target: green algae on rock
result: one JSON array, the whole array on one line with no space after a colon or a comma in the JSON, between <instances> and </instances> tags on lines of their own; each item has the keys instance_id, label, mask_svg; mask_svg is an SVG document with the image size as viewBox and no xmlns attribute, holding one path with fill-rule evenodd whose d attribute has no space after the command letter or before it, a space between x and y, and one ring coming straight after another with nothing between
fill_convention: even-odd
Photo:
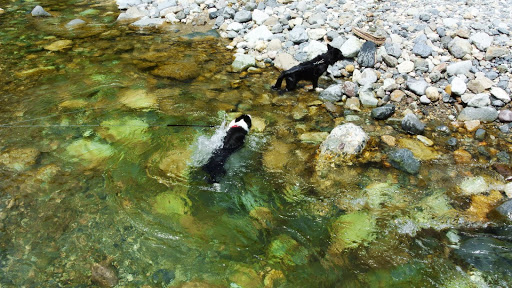
<instances>
[{"instance_id":1,"label":"green algae on rock","mask_svg":"<svg viewBox=\"0 0 512 288\"><path fill-rule=\"evenodd\" d=\"M101 165L106 160L114 154L114 149L110 145L99 142L86 139L80 139L75 141L66 147L66 153L69 158L68 159L73 162L79 162L88 168L93 168Z\"/></svg>"},{"instance_id":2,"label":"green algae on rock","mask_svg":"<svg viewBox=\"0 0 512 288\"><path fill-rule=\"evenodd\" d=\"M278 236L273 240L268 248L267 253L270 262L279 263L289 266L302 265L307 263L309 255L309 251L301 245L295 240L286 234L283 234Z\"/></svg>"},{"instance_id":3,"label":"green algae on rock","mask_svg":"<svg viewBox=\"0 0 512 288\"><path fill-rule=\"evenodd\" d=\"M135 118L129 118L127 117L122 119L106 120L101 123L101 128L99 134L105 139L110 142L115 142L119 141L125 143L133 143L146 141L149 139L149 135L146 130L149 126L145 121Z\"/></svg>"},{"instance_id":4,"label":"green algae on rock","mask_svg":"<svg viewBox=\"0 0 512 288\"><path fill-rule=\"evenodd\" d=\"M158 106L157 98L155 94L150 93L143 89L137 89L133 90L125 90L120 93L119 100L120 102L128 107L133 109L146 110L156 109Z\"/></svg>"},{"instance_id":5,"label":"green algae on rock","mask_svg":"<svg viewBox=\"0 0 512 288\"><path fill-rule=\"evenodd\" d=\"M187 198L186 191L181 191L179 188L174 190L161 193L156 196L153 201L153 207L155 211L161 214L168 215L186 215L190 213L191 201Z\"/></svg>"},{"instance_id":6,"label":"green algae on rock","mask_svg":"<svg viewBox=\"0 0 512 288\"><path fill-rule=\"evenodd\" d=\"M335 253L340 253L344 250L358 247L360 245L365 245L377 238L377 233L376 220L374 216L367 212L363 211L356 212L340 216L335 220L330 229L331 239L331 244L329 249Z\"/></svg>"}]
</instances>

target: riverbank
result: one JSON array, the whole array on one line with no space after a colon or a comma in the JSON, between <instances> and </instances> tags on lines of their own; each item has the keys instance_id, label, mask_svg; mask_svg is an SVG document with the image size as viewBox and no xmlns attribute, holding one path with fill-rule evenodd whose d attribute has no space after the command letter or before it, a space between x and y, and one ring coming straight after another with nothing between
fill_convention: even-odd
<instances>
[{"instance_id":1,"label":"riverbank","mask_svg":"<svg viewBox=\"0 0 512 288\"><path fill-rule=\"evenodd\" d=\"M327 51L327 43L340 49L347 59L330 67L328 71L331 76L343 81L343 85L331 88L323 98L356 111L364 107L374 107L389 104L403 107L400 112L404 114L413 112L420 118L429 117L418 112L425 108L436 107L430 111L446 122L460 121L462 126L467 121L472 121L471 127L478 127L482 123L495 122L501 131L507 133L510 129L512 114L508 106L512 84L510 80L512 56L510 52L512 25L508 18L511 8L502 6L499 1L487 1L483 3L476 1L400 1L391 3L378 1L269 1L165 1L117 0L118 7L123 11L118 19L139 27L164 25L165 22L195 25L210 25L219 32L221 36L233 40L226 49L232 49L243 62L237 69L245 69L252 65L272 65L280 69L287 69ZM364 40L357 37L352 31L353 26L375 35L385 37L387 42L377 47L374 67L363 67L357 57Z\"/></svg>"}]
</instances>

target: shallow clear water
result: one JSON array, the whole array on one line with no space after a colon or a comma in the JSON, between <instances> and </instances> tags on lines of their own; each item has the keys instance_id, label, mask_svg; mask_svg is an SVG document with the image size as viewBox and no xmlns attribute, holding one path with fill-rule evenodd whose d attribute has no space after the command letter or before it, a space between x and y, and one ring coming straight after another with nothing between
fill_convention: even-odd
<instances>
[{"instance_id":1,"label":"shallow clear water","mask_svg":"<svg viewBox=\"0 0 512 288\"><path fill-rule=\"evenodd\" d=\"M404 139L396 122L379 123L369 119L367 111L359 114L358 124L372 136L365 159L353 165L318 167L316 160L317 143L300 141L305 132L327 132L343 121L318 102L315 93L301 89L294 94L278 95L269 89L278 72L271 68L246 75L228 72L233 58L223 39L203 35L193 38L188 33L208 30L204 27L169 26L163 31L137 31L115 23L117 12L115 6L87 1L49 1L43 5L55 17L40 19L29 16L35 1L11 1L2 5L6 12L0 16L0 86L0 174L0 287L28 287L89 286L98 282L92 275L97 264L114 273L120 287L162 286L197 287L420 287L451 287L510 286L511 274L501 267L511 261L509 256L498 256L480 265L457 255L458 238L490 237L498 239L505 248L511 237L507 224L485 216L503 197L494 189L478 199L458 195L463 177L480 176L499 186L501 177L486 167L497 158L494 150L507 151L510 140L492 136L481 152L473 140L459 135L461 146L473 153L473 164L455 165L449 147L435 146L436 160L424 160L419 176L411 176L386 165L385 154L388 148L377 140L386 133ZM245 147L232 156L227 165L228 174L218 186L208 185L198 168L219 140L220 127L240 112L251 114L258 123L248 137ZM89 23L85 28L69 30L63 26L78 15ZM59 40L72 40L68 48L51 52L47 46ZM216 128L165 126L169 124L216 125ZM443 143L444 138L430 129L427 136Z\"/></svg>"}]
</instances>

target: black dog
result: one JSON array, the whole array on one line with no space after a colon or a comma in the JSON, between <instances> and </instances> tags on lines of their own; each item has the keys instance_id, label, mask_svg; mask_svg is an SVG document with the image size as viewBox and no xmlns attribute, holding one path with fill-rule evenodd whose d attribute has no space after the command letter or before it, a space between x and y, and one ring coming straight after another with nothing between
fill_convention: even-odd
<instances>
[{"instance_id":1,"label":"black dog","mask_svg":"<svg viewBox=\"0 0 512 288\"><path fill-rule=\"evenodd\" d=\"M298 81L303 80L307 80L313 82L313 88L317 87L319 78L327 69L329 65L331 65L344 58L341 51L334 47L327 45L328 51L325 53L317 56L313 59L302 63L287 70L282 72L276 82L272 89L280 90L283 79L286 79L286 90L290 91L296 88Z\"/></svg>"},{"instance_id":2,"label":"black dog","mask_svg":"<svg viewBox=\"0 0 512 288\"><path fill-rule=\"evenodd\" d=\"M218 183L221 177L223 177L226 173L224 166L229 156L238 150L243 146L245 138L252 124L251 117L252 116L244 114L231 121L228 127L226 135L223 139L222 146L216 149L212 154L206 164L202 166L202 170L206 172L209 176L208 183Z\"/></svg>"}]
</instances>

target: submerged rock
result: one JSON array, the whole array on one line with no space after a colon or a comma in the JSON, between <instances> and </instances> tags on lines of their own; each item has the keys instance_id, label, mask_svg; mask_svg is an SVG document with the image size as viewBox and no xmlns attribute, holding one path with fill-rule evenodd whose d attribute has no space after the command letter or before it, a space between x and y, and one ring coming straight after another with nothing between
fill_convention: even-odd
<instances>
[{"instance_id":1,"label":"submerged rock","mask_svg":"<svg viewBox=\"0 0 512 288\"><path fill-rule=\"evenodd\" d=\"M472 238L462 241L459 249L455 250L456 255L468 263L480 270L492 273L502 273L512 277L512 270L510 270L510 263L512 263L512 257L510 254L510 250L512 250L512 244L507 242L496 239L492 236L488 237L482 237Z\"/></svg>"},{"instance_id":2,"label":"submerged rock","mask_svg":"<svg viewBox=\"0 0 512 288\"><path fill-rule=\"evenodd\" d=\"M507 219L511 221L512 221L512 199L505 202L496 208L496 211L501 215Z\"/></svg>"},{"instance_id":3,"label":"submerged rock","mask_svg":"<svg viewBox=\"0 0 512 288\"><path fill-rule=\"evenodd\" d=\"M143 89L129 90L125 90L120 93L119 100L120 102L130 108L143 110L154 109L158 107L157 97L155 94L149 93Z\"/></svg>"},{"instance_id":4,"label":"submerged rock","mask_svg":"<svg viewBox=\"0 0 512 288\"><path fill-rule=\"evenodd\" d=\"M0 164L1 164L10 169L21 171L26 170L30 166L35 164L40 154L40 151L34 148L13 148L15 149L10 149L0 152Z\"/></svg>"},{"instance_id":5,"label":"submerged rock","mask_svg":"<svg viewBox=\"0 0 512 288\"><path fill-rule=\"evenodd\" d=\"M100 142L84 139L79 139L67 146L66 149L67 157L68 155L70 161L75 162L79 162L88 168L93 168L101 165L106 160L114 154L114 149L110 145L101 143Z\"/></svg>"},{"instance_id":6,"label":"submerged rock","mask_svg":"<svg viewBox=\"0 0 512 288\"><path fill-rule=\"evenodd\" d=\"M467 196L471 195L480 194L488 191L489 187L489 186L485 180L482 176L477 176L479 177L471 177L465 178L459 186L461 194Z\"/></svg>"},{"instance_id":7,"label":"submerged rock","mask_svg":"<svg viewBox=\"0 0 512 288\"><path fill-rule=\"evenodd\" d=\"M191 202L188 198L185 191L180 191L180 189L176 189L173 191L169 191L159 194L154 198L153 203L153 209L158 213L168 215L170 216L175 215L185 215L190 213Z\"/></svg>"},{"instance_id":8,"label":"submerged rock","mask_svg":"<svg viewBox=\"0 0 512 288\"><path fill-rule=\"evenodd\" d=\"M275 239L271 242L267 251L268 258L269 258L271 263L281 263L284 265L289 266L302 265L307 263L309 255L307 249L300 245L299 243L289 236L285 234L281 234Z\"/></svg>"},{"instance_id":9,"label":"submerged rock","mask_svg":"<svg viewBox=\"0 0 512 288\"><path fill-rule=\"evenodd\" d=\"M51 14L44 10L44 8L38 5L32 10L31 15L34 17L48 17L52 16Z\"/></svg>"},{"instance_id":10,"label":"submerged rock","mask_svg":"<svg viewBox=\"0 0 512 288\"><path fill-rule=\"evenodd\" d=\"M388 154L390 164L395 168L410 174L418 174L420 167L420 163L414 156L412 152L408 149L399 149L392 152Z\"/></svg>"},{"instance_id":11,"label":"submerged rock","mask_svg":"<svg viewBox=\"0 0 512 288\"><path fill-rule=\"evenodd\" d=\"M73 43L73 41L71 40L58 40L46 46L44 46L44 49L55 52L58 51L62 51L68 49L70 49Z\"/></svg>"},{"instance_id":12,"label":"submerged rock","mask_svg":"<svg viewBox=\"0 0 512 288\"><path fill-rule=\"evenodd\" d=\"M92 282L97 284L101 287L115 287L118 283L118 279L117 272L112 265L105 265L101 263L94 263L91 270L91 278Z\"/></svg>"},{"instance_id":13,"label":"submerged rock","mask_svg":"<svg viewBox=\"0 0 512 288\"><path fill-rule=\"evenodd\" d=\"M144 141L148 140L149 136L146 131L149 126L145 121L138 119L134 119L127 117L122 119L109 120L101 122L101 128L99 134L105 139L110 142L115 142L120 141L124 143L132 143Z\"/></svg>"},{"instance_id":14,"label":"submerged rock","mask_svg":"<svg viewBox=\"0 0 512 288\"><path fill-rule=\"evenodd\" d=\"M345 249L356 248L360 245L366 244L376 239L377 235L376 230L376 219L369 213L363 211L360 211L349 214L343 215L337 218L330 228L331 240L331 244L329 248L330 252L335 254L343 252Z\"/></svg>"}]
</instances>

